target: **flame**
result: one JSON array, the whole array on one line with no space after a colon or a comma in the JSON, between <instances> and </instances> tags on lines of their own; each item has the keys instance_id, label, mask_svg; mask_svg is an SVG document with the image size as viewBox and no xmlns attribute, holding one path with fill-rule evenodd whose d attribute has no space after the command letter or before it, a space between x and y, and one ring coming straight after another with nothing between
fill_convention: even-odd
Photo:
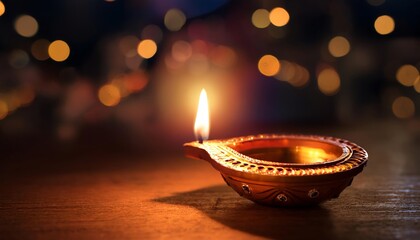
<instances>
[{"instance_id":1,"label":"flame","mask_svg":"<svg viewBox=\"0 0 420 240\"><path fill-rule=\"evenodd\" d=\"M210 126L209 117L208 101L206 92L204 88L201 91L199 101L197 113L194 126L194 130L197 141L198 140L201 142L208 139Z\"/></svg>"}]
</instances>

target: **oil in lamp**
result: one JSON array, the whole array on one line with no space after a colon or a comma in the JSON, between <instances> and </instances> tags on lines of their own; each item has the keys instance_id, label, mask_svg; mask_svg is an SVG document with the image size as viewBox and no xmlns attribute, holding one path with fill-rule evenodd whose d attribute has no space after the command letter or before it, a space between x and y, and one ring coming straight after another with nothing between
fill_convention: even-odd
<instances>
[{"instance_id":1,"label":"oil in lamp","mask_svg":"<svg viewBox=\"0 0 420 240\"><path fill-rule=\"evenodd\" d=\"M206 93L204 89L201 91L196 120L194 127L197 141L184 144L185 155L191 158L204 160L210 163L214 168L220 172L225 182L241 196L261 204L273 206L295 206L314 205L333 198L337 198L342 191L351 184L354 177L361 172L366 165L368 156L367 152L356 144L343 139L333 137L306 135L287 135L267 134L239 137L221 140L208 140L209 130L209 113Z\"/></svg>"}]
</instances>

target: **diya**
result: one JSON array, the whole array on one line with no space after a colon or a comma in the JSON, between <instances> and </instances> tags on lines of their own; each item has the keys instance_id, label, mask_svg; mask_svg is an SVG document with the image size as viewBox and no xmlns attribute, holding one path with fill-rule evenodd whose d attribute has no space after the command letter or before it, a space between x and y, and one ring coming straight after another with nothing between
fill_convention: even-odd
<instances>
[{"instance_id":1,"label":"diya","mask_svg":"<svg viewBox=\"0 0 420 240\"><path fill-rule=\"evenodd\" d=\"M354 177L361 172L366 165L368 156L367 152L356 144L346 140L332 137L304 135L287 135L265 134L220 140L212 140L204 141L206 132L209 128L208 120L207 97L202 92L200 100L195 129L199 141L183 144L186 157L208 161L214 168L220 172L227 185L234 189L240 195L257 203L274 206L295 206L314 205L333 198L337 198L346 187L350 186Z\"/></svg>"}]
</instances>

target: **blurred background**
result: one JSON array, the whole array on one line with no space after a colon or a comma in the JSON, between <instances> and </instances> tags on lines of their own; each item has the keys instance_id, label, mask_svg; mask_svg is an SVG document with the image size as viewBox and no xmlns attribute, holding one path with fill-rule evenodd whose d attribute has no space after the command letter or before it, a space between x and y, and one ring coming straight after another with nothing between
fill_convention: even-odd
<instances>
[{"instance_id":1,"label":"blurred background","mask_svg":"<svg viewBox=\"0 0 420 240\"><path fill-rule=\"evenodd\" d=\"M3 157L12 157L24 153L28 154L61 152L124 153L161 153L167 151L181 151L182 142L194 140L193 127L200 90L205 87L209 97L211 124L210 139L266 132L318 133L319 128L327 134L337 128L367 123L371 126L385 122L395 125L404 125L408 131L420 132L420 20L419 15L420 1L414 0L297 1L171 0L70 0L52 1L0 0L0 149Z\"/></svg>"}]
</instances>

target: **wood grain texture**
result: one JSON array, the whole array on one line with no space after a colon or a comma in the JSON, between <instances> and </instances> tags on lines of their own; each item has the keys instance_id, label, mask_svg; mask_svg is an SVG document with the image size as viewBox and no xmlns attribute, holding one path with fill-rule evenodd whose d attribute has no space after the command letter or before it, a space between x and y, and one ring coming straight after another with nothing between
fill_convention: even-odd
<instances>
[{"instance_id":1,"label":"wood grain texture","mask_svg":"<svg viewBox=\"0 0 420 240\"><path fill-rule=\"evenodd\" d=\"M8 165L1 170L0 183L0 239L183 239L386 239L420 239L420 135L417 127L384 123L335 130L332 134L354 141L366 148L369 153L369 165L337 199L327 202L317 207L285 209L260 206L240 197L224 183L220 175L205 162L187 159L179 154L172 154L168 156L103 156L83 154L72 157L53 156L49 158L28 160Z\"/></svg>"}]
</instances>

